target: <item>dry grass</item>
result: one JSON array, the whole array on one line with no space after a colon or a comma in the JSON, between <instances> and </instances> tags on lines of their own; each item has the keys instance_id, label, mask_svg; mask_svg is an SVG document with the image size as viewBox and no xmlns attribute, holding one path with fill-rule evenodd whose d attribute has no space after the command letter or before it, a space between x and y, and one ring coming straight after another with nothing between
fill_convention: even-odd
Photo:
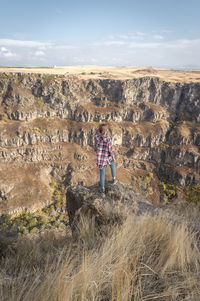
<instances>
[{"instance_id":1,"label":"dry grass","mask_svg":"<svg viewBox=\"0 0 200 301\"><path fill-rule=\"evenodd\" d=\"M109 78L117 80L121 80L137 78L146 77L144 76L153 77L158 77L164 80L172 82L200 82L200 70L194 70L184 71L167 69L146 67L122 67L100 66L59 66L57 67L41 67L31 68L25 67L21 68L7 67L0 67L0 72L5 72L18 73L20 72L24 74L29 73L34 73L54 75L67 76L78 76L79 79L104 79Z\"/></svg>"},{"instance_id":2,"label":"dry grass","mask_svg":"<svg viewBox=\"0 0 200 301\"><path fill-rule=\"evenodd\" d=\"M164 215L156 216L146 215L144 216L129 216L122 226L105 231L101 229L95 229L93 220L82 219L80 235L77 240L56 240L53 236L35 240L22 240L8 250L1 262L0 287L0 300L30 301L34 300L47 301L108 301L185 300L200 300L200 283L199 279L200 255L194 239L194 234L188 232L185 226L172 224Z\"/></svg>"}]
</instances>

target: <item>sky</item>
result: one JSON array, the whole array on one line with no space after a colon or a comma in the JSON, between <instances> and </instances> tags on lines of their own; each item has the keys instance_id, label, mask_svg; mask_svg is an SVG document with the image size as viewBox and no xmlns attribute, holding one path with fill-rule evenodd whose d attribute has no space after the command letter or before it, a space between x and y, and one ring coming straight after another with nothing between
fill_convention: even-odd
<instances>
[{"instance_id":1,"label":"sky","mask_svg":"<svg viewBox=\"0 0 200 301\"><path fill-rule=\"evenodd\" d=\"M7 66L20 67L85 65L124 66L146 66L179 69L200 69L200 0L98 0L0 0L0 66Z\"/></svg>"}]
</instances>

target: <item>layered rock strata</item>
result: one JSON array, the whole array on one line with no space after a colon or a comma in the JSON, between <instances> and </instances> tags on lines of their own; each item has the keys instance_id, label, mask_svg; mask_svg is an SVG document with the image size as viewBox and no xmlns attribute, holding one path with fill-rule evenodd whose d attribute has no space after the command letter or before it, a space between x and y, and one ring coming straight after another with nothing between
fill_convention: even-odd
<instances>
[{"instance_id":1,"label":"layered rock strata","mask_svg":"<svg viewBox=\"0 0 200 301\"><path fill-rule=\"evenodd\" d=\"M27 206L30 210L50 203L53 191L48 185L53 181L63 181L67 186L82 183L86 185L92 185L98 182L98 170L96 166L96 160L94 134L100 122L108 122L116 154L117 176L123 182L131 184L139 193L143 192L155 203L162 201L163 194L160 190L160 181L167 181L181 187L199 182L200 161L199 157L200 135L200 80L195 82L169 81L158 76L142 75L136 78L119 79L109 78L83 78L79 76L14 73L0 73L0 206L1 212L10 212L19 211ZM107 171L107 181L111 176Z\"/></svg>"}]
</instances>

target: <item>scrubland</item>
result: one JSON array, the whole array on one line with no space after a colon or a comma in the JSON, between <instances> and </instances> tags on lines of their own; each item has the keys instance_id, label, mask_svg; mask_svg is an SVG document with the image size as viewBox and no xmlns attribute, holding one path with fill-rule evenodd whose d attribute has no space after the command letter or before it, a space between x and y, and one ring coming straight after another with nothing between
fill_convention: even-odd
<instances>
[{"instance_id":1,"label":"scrubland","mask_svg":"<svg viewBox=\"0 0 200 301\"><path fill-rule=\"evenodd\" d=\"M182 70L168 69L148 67L138 67L116 66L117 67L109 66L86 66L66 66L44 67L6 67L0 66L0 72L4 72L9 73L11 72L16 73L34 73L54 75L67 76L77 76L84 79L106 78L120 80L128 79L133 78L138 78L146 76L159 77L164 80L168 80L172 82L200 82L200 70Z\"/></svg>"},{"instance_id":2,"label":"scrubland","mask_svg":"<svg viewBox=\"0 0 200 301\"><path fill-rule=\"evenodd\" d=\"M1 249L2 255L0 265L0 300L5 301L39 301L102 301L177 300L200 300L200 255L194 234L186 228L185 223L175 222L164 213L153 215L149 214L139 216L133 215L126 218L121 225L106 225L99 227L95 226L95 220L82 217L76 236L68 235L60 237L50 232L36 236L30 234L12 242L5 241Z\"/></svg>"}]
</instances>

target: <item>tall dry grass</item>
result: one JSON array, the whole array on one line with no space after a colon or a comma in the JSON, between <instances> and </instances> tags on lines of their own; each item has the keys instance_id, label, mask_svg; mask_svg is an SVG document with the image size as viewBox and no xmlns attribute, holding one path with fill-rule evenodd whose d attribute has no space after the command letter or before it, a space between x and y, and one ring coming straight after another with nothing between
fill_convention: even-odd
<instances>
[{"instance_id":1,"label":"tall dry grass","mask_svg":"<svg viewBox=\"0 0 200 301\"><path fill-rule=\"evenodd\" d=\"M57 240L52 236L37 241L24 239L17 243L17 247L8 251L1 263L0 290L1 300L33 301L104 301L175 300L200 300L200 278L199 274L200 264L200 254L195 241L194 234L190 233L183 224L175 225L164 214L157 216L146 215L142 216L130 216L124 221L123 225L114 227L108 232L101 229L96 230L94 220L82 219L80 229L80 235L77 241L72 241Z\"/></svg>"}]
</instances>

